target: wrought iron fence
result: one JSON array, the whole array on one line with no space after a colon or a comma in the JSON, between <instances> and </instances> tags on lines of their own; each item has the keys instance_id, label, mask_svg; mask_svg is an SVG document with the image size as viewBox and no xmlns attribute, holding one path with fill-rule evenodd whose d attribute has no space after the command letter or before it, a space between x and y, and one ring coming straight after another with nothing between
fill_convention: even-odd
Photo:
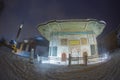
<instances>
[{"instance_id":1,"label":"wrought iron fence","mask_svg":"<svg viewBox=\"0 0 120 80\"><path fill-rule=\"evenodd\" d=\"M37 58L37 62L42 63L48 63L57 64L61 64L70 66L71 65L75 65L84 64L84 60L83 57L72 57L72 56L65 59L67 60L63 61L62 62L62 58L58 57L46 57L38 56ZM98 55L100 56L88 56L87 59L87 63L90 64L104 61L104 60L108 59L108 54L107 56L103 55Z\"/></svg>"}]
</instances>

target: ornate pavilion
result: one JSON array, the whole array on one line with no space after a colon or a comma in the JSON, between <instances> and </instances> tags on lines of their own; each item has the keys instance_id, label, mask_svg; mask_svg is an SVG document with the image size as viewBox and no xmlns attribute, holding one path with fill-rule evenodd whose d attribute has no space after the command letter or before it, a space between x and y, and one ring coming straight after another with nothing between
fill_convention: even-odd
<instances>
[{"instance_id":1,"label":"ornate pavilion","mask_svg":"<svg viewBox=\"0 0 120 80\"><path fill-rule=\"evenodd\" d=\"M48 40L50 44L49 45L49 57L60 58L61 58L63 53L65 53L68 58L69 53L70 54L74 57L82 57L84 52L87 52L88 56L93 56L98 55L98 53L96 37L100 35L105 27L106 25L106 23L105 22L101 20L91 19L74 19L70 20L59 20L49 21L49 22L38 25L38 30L42 36L43 36Z\"/></svg>"}]
</instances>

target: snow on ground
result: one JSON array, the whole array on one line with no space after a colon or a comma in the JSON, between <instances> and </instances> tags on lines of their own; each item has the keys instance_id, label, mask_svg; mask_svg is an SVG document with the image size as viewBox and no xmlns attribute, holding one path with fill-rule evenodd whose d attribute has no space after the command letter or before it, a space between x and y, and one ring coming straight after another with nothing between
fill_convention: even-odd
<instances>
[{"instance_id":1,"label":"snow on ground","mask_svg":"<svg viewBox=\"0 0 120 80\"><path fill-rule=\"evenodd\" d=\"M69 66L63 65L47 64L47 63L42 64L38 63L30 64L28 59L18 56L14 55L11 53L5 50L0 50L0 80L120 80L120 50L118 50L114 51L111 55L111 59L109 61L102 63L93 64L86 66L81 65L73 66L67 67Z\"/></svg>"}]
</instances>

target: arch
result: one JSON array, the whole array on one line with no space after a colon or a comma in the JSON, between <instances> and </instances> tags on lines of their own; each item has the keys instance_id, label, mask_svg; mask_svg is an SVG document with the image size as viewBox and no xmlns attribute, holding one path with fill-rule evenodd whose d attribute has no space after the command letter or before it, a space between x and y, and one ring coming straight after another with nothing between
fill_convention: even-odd
<instances>
[{"instance_id":1,"label":"arch","mask_svg":"<svg viewBox=\"0 0 120 80\"><path fill-rule=\"evenodd\" d=\"M66 61L67 58L66 53L63 52L61 56L61 61Z\"/></svg>"}]
</instances>

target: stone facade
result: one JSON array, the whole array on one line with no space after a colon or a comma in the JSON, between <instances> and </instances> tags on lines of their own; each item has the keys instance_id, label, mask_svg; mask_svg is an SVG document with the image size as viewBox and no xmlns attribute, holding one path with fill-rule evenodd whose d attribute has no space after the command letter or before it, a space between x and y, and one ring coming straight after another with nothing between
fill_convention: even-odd
<instances>
[{"instance_id":1,"label":"stone facade","mask_svg":"<svg viewBox=\"0 0 120 80\"><path fill-rule=\"evenodd\" d=\"M71 35L70 34L64 35L58 35L60 34L56 35L52 35L51 38L49 48L50 46L49 51L49 56L54 56L61 57L62 53L66 53L66 54L68 58L69 53L74 57L82 57L84 52L87 52L88 54L88 56L95 55L97 55L98 51L97 53L97 44L95 34L86 34L88 33L80 34L82 33L79 34L75 35L77 34Z\"/></svg>"},{"instance_id":2,"label":"stone facade","mask_svg":"<svg viewBox=\"0 0 120 80\"><path fill-rule=\"evenodd\" d=\"M95 19L82 19L78 20L60 20L52 21L42 24L41 23L38 27L38 29L42 36L43 36L48 40L50 44L49 45L49 57L56 57L61 58L62 54L66 54L66 56L67 58L70 53L72 57L83 57L83 53L86 52L87 52L88 56L98 55L97 43L96 38L99 34L101 34L106 24L104 21L100 21Z\"/></svg>"}]
</instances>

